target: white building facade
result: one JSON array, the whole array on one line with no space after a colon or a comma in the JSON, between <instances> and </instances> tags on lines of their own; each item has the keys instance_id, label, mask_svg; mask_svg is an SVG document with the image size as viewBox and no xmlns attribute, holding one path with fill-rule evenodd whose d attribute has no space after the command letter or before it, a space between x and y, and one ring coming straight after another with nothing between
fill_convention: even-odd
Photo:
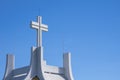
<instances>
[{"instance_id":1,"label":"white building facade","mask_svg":"<svg viewBox=\"0 0 120 80\"><path fill-rule=\"evenodd\" d=\"M14 64L14 56L10 54L7 55L6 64L6 68L3 80L74 80L73 78L71 64L71 54L69 53L65 53L63 56L63 67L59 67L55 66L47 65L45 60L43 58L43 54L42 37L42 31L48 31L48 26L44 24L42 24L42 18L43 17L39 16L36 18L38 19L37 22L32 21L30 25L31 25L31 27L37 30L37 45L36 47L32 47L31 50L31 57L30 64L31 65L27 66L21 68L15 69Z\"/></svg>"}]
</instances>

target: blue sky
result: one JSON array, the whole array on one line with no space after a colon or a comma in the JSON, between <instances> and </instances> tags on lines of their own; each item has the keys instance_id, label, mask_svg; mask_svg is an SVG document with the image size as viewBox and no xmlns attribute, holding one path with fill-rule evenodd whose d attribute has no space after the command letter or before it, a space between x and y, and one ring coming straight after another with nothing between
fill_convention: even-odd
<instances>
[{"instance_id":1,"label":"blue sky","mask_svg":"<svg viewBox=\"0 0 120 80\"><path fill-rule=\"evenodd\" d=\"M46 34L44 31L43 35L44 57L48 64L52 65L61 66L62 66L62 60L63 52L71 52L72 56L72 66L74 78L76 80L120 80L120 1L118 0L11 0L13 1L7 0L0 0L0 73L0 78L1 80L5 71L6 58L6 54L10 53L15 55L16 59L15 61L16 68L22 67L30 64L30 49L31 47L36 45L36 31L30 28L30 21L32 20L36 21L36 16L41 15L43 18L43 23L47 24L49 26L49 30Z\"/></svg>"}]
</instances>

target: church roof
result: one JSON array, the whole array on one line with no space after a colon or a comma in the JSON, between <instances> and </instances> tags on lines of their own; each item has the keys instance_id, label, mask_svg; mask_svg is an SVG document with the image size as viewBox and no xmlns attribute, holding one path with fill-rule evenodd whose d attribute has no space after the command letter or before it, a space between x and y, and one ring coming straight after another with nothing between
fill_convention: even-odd
<instances>
[{"instance_id":1,"label":"church roof","mask_svg":"<svg viewBox=\"0 0 120 80\"><path fill-rule=\"evenodd\" d=\"M5 74L3 80L40 80L38 79L43 80L73 80L71 65L71 57L70 53L67 53L63 55L63 67L60 67L48 65L47 64L43 57L43 53L42 40L42 31L48 31L48 26L44 24L42 24L42 17L38 16L38 21L36 22L32 21L31 23L31 27L37 30L37 45L36 47L32 47L31 50L31 57L30 64L31 65L20 68L14 69L14 56L10 54L7 55L7 59L6 68Z\"/></svg>"}]
</instances>

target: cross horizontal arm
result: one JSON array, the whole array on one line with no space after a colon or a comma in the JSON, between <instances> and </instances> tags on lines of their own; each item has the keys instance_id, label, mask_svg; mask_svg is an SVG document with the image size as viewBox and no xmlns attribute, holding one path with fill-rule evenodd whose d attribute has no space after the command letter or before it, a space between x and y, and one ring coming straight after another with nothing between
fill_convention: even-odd
<instances>
[{"instance_id":1,"label":"cross horizontal arm","mask_svg":"<svg viewBox=\"0 0 120 80\"><path fill-rule=\"evenodd\" d=\"M39 25L41 26L41 30L46 31L48 31L48 25L43 24Z\"/></svg>"},{"instance_id":2,"label":"cross horizontal arm","mask_svg":"<svg viewBox=\"0 0 120 80\"><path fill-rule=\"evenodd\" d=\"M31 23L31 27L37 29L39 29L39 23L37 22L32 21Z\"/></svg>"}]
</instances>

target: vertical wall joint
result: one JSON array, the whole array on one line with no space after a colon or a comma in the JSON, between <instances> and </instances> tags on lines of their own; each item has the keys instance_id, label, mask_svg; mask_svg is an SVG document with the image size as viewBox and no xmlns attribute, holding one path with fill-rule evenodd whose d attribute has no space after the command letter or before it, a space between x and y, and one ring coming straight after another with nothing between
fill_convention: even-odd
<instances>
[{"instance_id":1,"label":"vertical wall joint","mask_svg":"<svg viewBox=\"0 0 120 80\"><path fill-rule=\"evenodd\" d=\"M3 80L6 80L11 78L12 76L12 72L14 68L14 57L15 59L14 55L10 54L7 55L6 64L6 68L4 78Z\"/></svg>"},{"instance_id":2,"label":"vertical wall joint","mask_svg":"<svg viewBox=\"0 0 120 80\"><path fill-rule=\"evenodd\" d=\"M71 54L69 53L67 53L63 55L63 66L65 70L65 77L69 80L73 80L72 70L71 65Z\"/></svg>"}]
</instances>

